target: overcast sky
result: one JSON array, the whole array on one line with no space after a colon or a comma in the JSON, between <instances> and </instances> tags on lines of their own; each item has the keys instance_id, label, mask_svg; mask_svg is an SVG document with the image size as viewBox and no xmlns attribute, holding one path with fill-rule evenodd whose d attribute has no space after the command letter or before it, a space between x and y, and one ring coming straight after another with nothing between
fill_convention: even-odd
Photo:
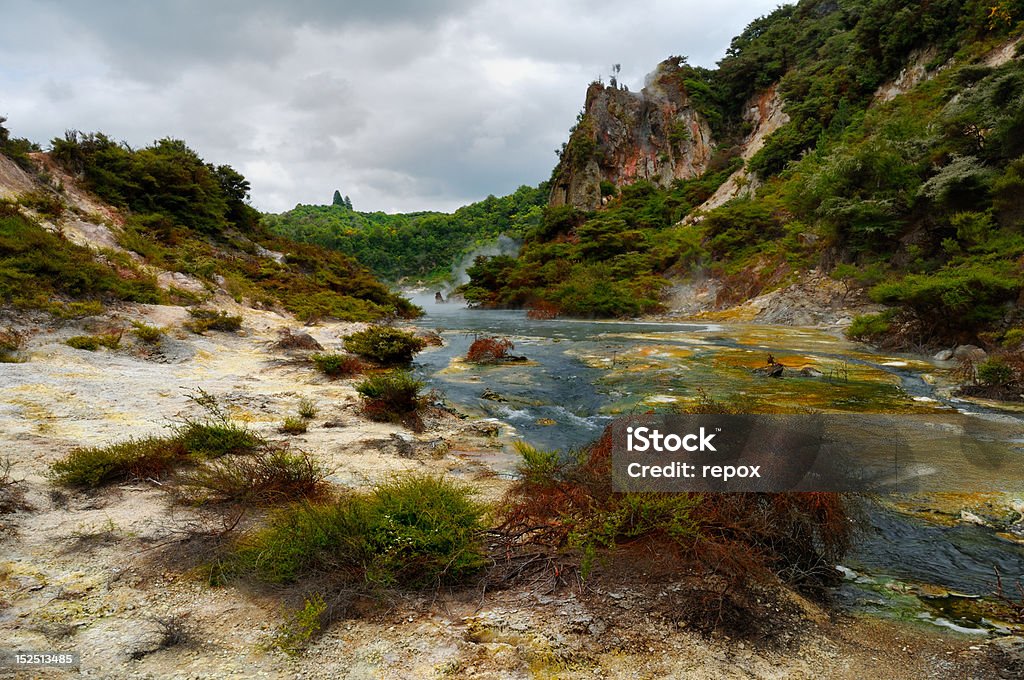
<instances>
[{"instance_id":1,"label":"overcast sky","mask_svg":"<svg viewBox=\"0 0 1024 680\"><path fill-rule=\"evenodd\" d=\"M592 79L607 76L613 63L622 63L621 81L637 91L646 73L668 55L685 54L693 64L711 66L722 57L731 38L751 20L772 10L780 0L602 0L594 1L524 0L381 0L357 3L326 0L194 0L154 1L0 0L0 115L7 115L12 133L44 144L69 128L103 132L139 147L165 135L183 139L209 162L231 164L251 181L253 205L264 211L283 211L302 203L328 203L335 188L350 196L357 211L446 210L547 179Z\"/></svg>"}]
</instances>

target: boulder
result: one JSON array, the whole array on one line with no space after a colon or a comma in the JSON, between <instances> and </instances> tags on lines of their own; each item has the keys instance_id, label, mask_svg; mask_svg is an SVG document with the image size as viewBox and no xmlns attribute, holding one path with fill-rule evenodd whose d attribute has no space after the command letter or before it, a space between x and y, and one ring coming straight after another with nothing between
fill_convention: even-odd
<instances>
[{"instance_id":1,"label":"boulder","mask_svg":"<svg viewBox=\"0 0 1024 680\"><path fill-rule=\"evenodd\" d=\"M954 355L954 351L950 349L945 349L936 353L933 357L934 360L939 361L948 361L952 359Z\"/></svg>"},{"instance_id":2,"label":"boulder","mask_svg":"<svg viewBox=\"0 0 1024 680\"><path fill-rule=\"evenodd\" d=\"M984 360L987 356L987 352L981 348L974 345L958 345L953 352L953 358L962 361L970 361L976 363Z\"/></svg>"}]
</instances>

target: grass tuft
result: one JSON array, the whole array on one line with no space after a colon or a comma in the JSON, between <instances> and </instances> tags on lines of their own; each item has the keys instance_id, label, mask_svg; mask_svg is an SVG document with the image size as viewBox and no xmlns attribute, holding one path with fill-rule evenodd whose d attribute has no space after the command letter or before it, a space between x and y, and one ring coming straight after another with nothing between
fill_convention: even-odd
<instances>
[{"instance_id":1,"label":"grass tuft","mask_svg":"<svg viewBox=\"0 0 1024 680\"><path fill-rule=\"evenodd\" d=\"M96 351L101 347L105 347L112 350L119 348L122 332L117 332L111 333L87 336L75 336L66 340L66 344L75 349L90 351Z\"/></svg>"},{"instance_id":2,"label":"grass tuft","mask_svg":"<svg viewBox=\"0 0 1024 680\"><path fill-rule=\"evenodd\" d=\"M332 353L312 355L311 360L317 369L322 373L332 378L345 377L355 375L361 373L365 367L362 361L354 356L344 354Z\"/></svg>"},{"instance_id":3,"label":"grass tuft","mask_svg":"<svg viewBox=\"0 0 1024 680\"><path fill-rule=\"evenodd\" d=\"M284 434L296 435L306 433L308 430L308 424L306 420L300 417L287 417L278 429L278 432Z\"/></svg>"},{"instance_id":4,"label":"grass tuft","mask_svg":"<svg viewBox=\"0 0 1024 680\"><path fill-rule=\"evenodd\" d=\"M217 578L250 574L270 583L290 583L314 573L329 573L352 585L422 587L459 582L485 566L485 553L482 541L484 508L473 500L471 489L444 478L414 475L379 486L370 493L347 495L332 503L301 505L283 510L271 518L270 524L244 538L230 557L218 567Z\"/></svg>"}]
</instances>

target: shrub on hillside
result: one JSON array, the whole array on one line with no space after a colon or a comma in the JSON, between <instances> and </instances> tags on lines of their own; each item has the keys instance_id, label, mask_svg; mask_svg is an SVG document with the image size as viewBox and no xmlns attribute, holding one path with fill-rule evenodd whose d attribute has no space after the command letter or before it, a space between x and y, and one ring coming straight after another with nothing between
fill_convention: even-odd
<instances>
[{"instance_id":1,"label":"shrub on hillside","mask_svg":"<svg viewBox=\"0 0 1024 680\"><path fill-rule=\"evenodd\" d=\"M364 330L354 333L345 338L345 348L349 351L385 366L407 365L411 362L414 355L425 347L426 343L412 333L388 326L372 326Z\"/></svg>"},{"instance_id":2,"label":"shrub on hillside","mask_svg":"<svg viewBox=\"0 0 1024 680\"><path fill-rule=\"evenodd\" d=\"M189 308L189 313L193 320L185 323L184 327L196 334L202 334L209 330L231 332L238 331L241 327L243 318L239 315L229 315L225 310L213 310L198 308Z\"/></svg>"}]
</instances>

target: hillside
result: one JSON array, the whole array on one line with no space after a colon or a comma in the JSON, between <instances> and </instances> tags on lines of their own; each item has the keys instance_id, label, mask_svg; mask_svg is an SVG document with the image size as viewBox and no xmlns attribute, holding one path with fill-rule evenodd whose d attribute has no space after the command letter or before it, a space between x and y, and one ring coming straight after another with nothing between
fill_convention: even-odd
<instances>
[{"instance_id":1,"label":"hillside","mask_svg":"<svg viewBox=\"0 0 1024 680\"><path fill-rule=\"evenodd\" d=\"M260 223L258 213L247 204L249 183L231 167L208 165L181 141L164 139L136 151L101 134L68 133L66 138L53 140L51 153L36 152L22 140L11 140L5 128L0 164L0 301L21 309L42 309L67 317L97 314L107 304L124 301L195 306L219 297L252 307L280 310L307 321L325 318L366 321L392 316L414 317L419 311L349 257L316 246L294 242L270 233Z\"/></svg>"},{"instance_id":2,"label":"hillside","mask_svg":"<svg viewBox=\"0 0 1024 680\"><path fill-rule=\"evenodd\" d=\"M653 313L715 313L799 285L830 291L826 304L886 305L889 311L855 321L853 335L899 344L979 341L984 334L996 343L1020 322L1024 149L1024 67L1019 40L1024 3L951 0L923 4L898 0L805 0L754 21L732 44L716 70L692 67L680 56L665 61L640 94L594 82L587 91L586 105L553 173L553 191L541 225L527 236L519 257L479 260L463 293L473 303L488 306L533 306L543 314L614 317ZM765 318L756 304L745 318Z\"/></svg>"},{"instance_id":3,"label":"hillside","mask_svg":"<svg viewBox=\"0 0 1024 680\"><path fill-rule=\"evenodd\" d=\"M431 212L396 214L358 212L343 204L323 205L299 205L288 213L263 215L263 224L272 232L291 239L317 244L350 255L386 281L437 283L447 281L458 264L467 254L493 243L501 234L517 240L539 224L542 210L547 198L546 184L538 187L521 186L515 193L499 198L490 196L483 200L463 207L451 214Z\"/></svg>"}]
</instances>

